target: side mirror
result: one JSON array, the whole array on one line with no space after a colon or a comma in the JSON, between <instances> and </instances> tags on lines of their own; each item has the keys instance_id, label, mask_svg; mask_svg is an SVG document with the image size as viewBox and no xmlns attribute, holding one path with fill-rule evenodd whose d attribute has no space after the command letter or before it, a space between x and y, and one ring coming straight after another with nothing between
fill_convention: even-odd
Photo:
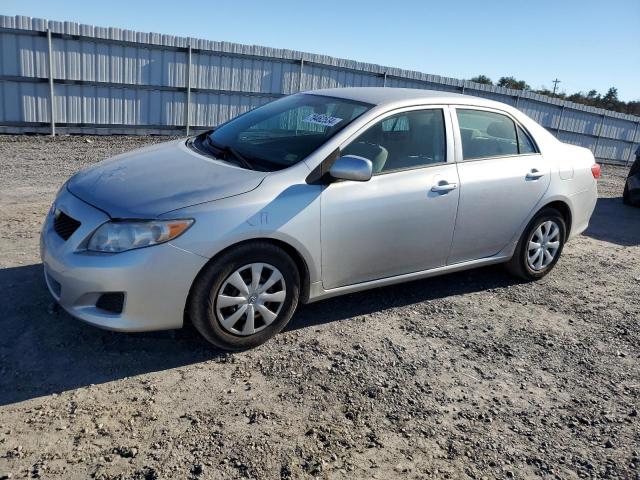
<instances>
[{"instance_id":1,"label":"side mirror","mask_svg":"<svg viewBox=\"0 0 640 480\"><path fill-rule=\"evenodd\" d=\"M363 182L368 181L371 179L373 172L372 162L366 158L354 155L346 155L337 159L331 167L329 171L330 176L335 179L357 181Z\"/></svg>"}]
</instances>

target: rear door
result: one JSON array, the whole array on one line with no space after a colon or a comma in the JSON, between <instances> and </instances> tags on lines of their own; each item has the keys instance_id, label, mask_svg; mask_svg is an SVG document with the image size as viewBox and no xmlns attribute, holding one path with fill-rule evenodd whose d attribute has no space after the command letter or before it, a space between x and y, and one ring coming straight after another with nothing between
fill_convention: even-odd
<instances>
[{"instance_id":1,"label":"rear door","mask_svg":"<svg viewBox=\"0 0 640 480\"><path fill-rule=\"evenodd\" d=\"M460 185L460 197L451 253L447 263L451 264L488 257L496 254L505 247L546 191L550 182L550 166L540 153L528 132L507 113L497 110L465 106L452 109L456 136L456 152Z\"/></svg>"}]
</instances>

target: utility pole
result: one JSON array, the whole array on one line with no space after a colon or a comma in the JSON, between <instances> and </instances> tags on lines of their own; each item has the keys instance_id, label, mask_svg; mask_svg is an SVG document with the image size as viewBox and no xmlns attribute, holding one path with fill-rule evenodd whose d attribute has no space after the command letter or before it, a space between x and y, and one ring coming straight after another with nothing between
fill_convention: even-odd
<instances>
[{"instance_id":1,"label":"utility pole","mask_svg":"<svg viewBox=\"0 0 640 480\"><path fill-rule=\"evenodd\" d=\"M554 84L553 90L553 94L555 97L557 89L557 84L562 82L560 80L556 78L552 83Z\"/></svg>"}]
</instances>

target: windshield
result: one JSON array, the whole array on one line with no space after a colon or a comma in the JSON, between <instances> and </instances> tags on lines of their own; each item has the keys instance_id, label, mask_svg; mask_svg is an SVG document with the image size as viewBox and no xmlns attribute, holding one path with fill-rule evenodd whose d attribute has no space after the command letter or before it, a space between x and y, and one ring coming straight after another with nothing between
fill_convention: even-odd
<instances>
[{"instance_id":1,"label":"windshield","mask_svg":"<svg viewBox=\"0 0 640 480\"><path fill-rule=\"evenodd\" d=\"M206 144L218 152L229 152L248 167L264 170L277 170L288 167L299 162L318 148L339 131L360 115L370 109L372 105L345 99L309 94L296 94L275 101L248 112L224 124L209 134Z\"/></svg>"}]
</instances>

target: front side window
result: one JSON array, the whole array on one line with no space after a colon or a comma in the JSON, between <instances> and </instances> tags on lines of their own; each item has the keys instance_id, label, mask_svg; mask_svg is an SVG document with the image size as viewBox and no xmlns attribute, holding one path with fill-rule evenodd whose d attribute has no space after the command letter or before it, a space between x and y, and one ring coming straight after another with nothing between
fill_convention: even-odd
<instances>
[{"instance_id":1,"label":"front side window","mask_svg":"<svg viewBox=\"0 0 640 480\"><path fill-rule=\"evenodd\" d=\"M359 155L372 161L374 174L420 167L445 162L446 158L445 126L442 108L404 112L388 117L370 127L341 151L342 155Z\"/></svg>"},{"instance_id":2,"label":"front side window","mask_svg":"<svg viewBox=\"0 0 640 480\"><path fill-rule=\"evenodd\" d=\"M498 156L518 155L518 143L515 123L508 117L501 114L480 110L456 109L462 144L463 160L475 159Z\"/></svg>"},{"instance_id":3,"label":"front side window","mask_svg":"<svg viewBox=\"0 0 640 480\"><path fill-rule=\"evenodd\" d=\"M242 115L224 124L209 134L205 141L201 142L205 148L209 148L214 155L225 158L241 157L245 166L268 171L286 168L304 159L352 121L370 109L373 105L346 99L310 94L296 94L272 102Z\"/></svg>"}]
</instances>

